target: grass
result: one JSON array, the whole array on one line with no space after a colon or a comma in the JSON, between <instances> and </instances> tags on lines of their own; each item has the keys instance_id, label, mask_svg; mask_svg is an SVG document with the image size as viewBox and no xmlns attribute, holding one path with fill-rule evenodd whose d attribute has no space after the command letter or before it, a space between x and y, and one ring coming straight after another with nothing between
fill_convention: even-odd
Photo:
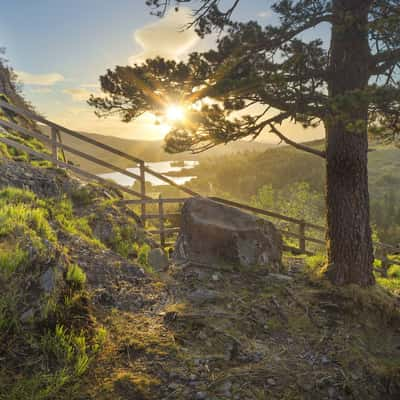
<instances>
[{"instance_id":1,"label":"grass","mask_svg":"<svg viewBox=\"0 0 400 400\"><path fill-rule=\"evenodd\" d=\"M143 244L142 246L138 247L138 251L137 252L138 256L137 260L140 265L148 272L152 272L152 269L148 261L148 257L151 249L149 245L147 244Z\"/></svg>"},{"instance_id":2,"label":"grass","mask_svg":"<svg viewBox=\"0 0 400 400\"><path fill-rule=\"evenodd\" d=\"M104 342L105 334L104 328L100 328L95 336L90 340L86 334L72 331L63 325L57 324L55 329L50 329L40 336L29 335L25 337L30 345L30 350L34 352L30 357L25 354L24 361L28 363L34 361L39 363L40 368L22 370L16 379L8 374L4 367L0 367L0 399L15 400L29 399L34 400L43 400L70 399L79 398L80 394L79 383L80 379L87 371L91 363L101 349Z\"/></svg>"},{"instance_id":3,"label":"grass","mask_svg":"<svg viewBox=\"0 0 400 400\"><path fill-rule=\"evenodd\" d=\"M82 187L75 190L71 192L71 199L74 205L79 206L86 206L91 204L93 200L92 194L86 187Z\"/></svg>"},{"instance_id":4,"label":"grass","mask_svg":"<svg viewBox=\"0 0 400 400\"><path fill-rule=\"evenodd\" d=\"M96 238L94 236L87 217L78 217L74 214L73 209L73 205L71 200L67 198L64 198L60 201L53 201L51 209L52 216L61 228L72 235L78 236L89 243L104 249L104 245Z\"/></svg>"},{"instance_id":5,"label":"grass","mask_svg":"<svg viewBox=\"0 0 400 400\"><path fill-rule=\"evenodd\" d=\"M27 251L22 249L17 245L15 248L7 249L0 245L0 271L6 276L8 276L15 272L20 266L28 265L29 261L29 255Z\"/></svg>"},{"instance_id":6,"label":"grass","mask_svg":"<svg viewBox=\"0 0 400 400\"><path fill-rule=\"evenodd\" d=\"M83 287L86 280L86 273L76 264L67 265L65 276L66 285L59 284L59 290L46 296L31 282L37 282L47 268L55 266L58 261L55 254L63 250L57 238L56 227L72 232L96 244L87 220L74 217L71 202L65 199L42 200L30 191L13 188L4 188L0 193L0 360L0 400L45 400L72 399L80 397L79 387L81 376L86 373L90 363L101 349L105 336L105 331L101 327L97 329L86 306L82 303ZM25 321L20 317L31 306L31 316Z\"/></svg>"},{"instance_id":7,"label":"grass","mask_svg":"<svg viewBox=\"0 0 400 400\"><path fill-rule=\"evenodd\" d=\"M72 286L79 288L83 288L84 285L86 281L86 275L84 271L76 264L70 264L67 270L66 279Z\"/></svg>"},{"instance_id":8,"label":"grass","mask_svg":"<svg viewBox=\"0 0 400 400\"><path fill-rule=\"evenodd\" d=\"M132 219L127 224L122 226L116 225L112 225L112 240L109 245L110 245L111 249L126 258L130 258L133 254L136 255L138 254L138 247L134 239L136 236L136 226Z\"/></svg>"},{"instance_id":9,"label":"grass","mask_svg":"<svg viewBox=\"0 0 400 400\"><path fill-rule=\"evenodd\" d=\"M377 284L384 289L390 293L395 295L400 296L400 265L395 264L390 267L387 272L387 277L382 277L380 272L378 272L381 265L381 261L376 259L373 266L377 269L374 273ZM315 280L319 280L323 277L326 270L326 266L327 260L326 256L322 254L318 254L306 258L306 267L309 273L311 278Z\"/></svg>"}]
</instances>

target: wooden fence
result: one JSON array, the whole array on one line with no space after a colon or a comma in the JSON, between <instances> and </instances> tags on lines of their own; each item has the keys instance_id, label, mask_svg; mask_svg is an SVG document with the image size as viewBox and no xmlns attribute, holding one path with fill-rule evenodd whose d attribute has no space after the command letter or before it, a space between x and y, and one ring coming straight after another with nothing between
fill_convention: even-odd
<instances>
[{"instance_id":1,"label":"wooden fence","mask_svg":"<svg viewBox=\"0 0 400 400\"><path fill-rule=\"evenodd\" d=\"M169 221L173 218L179 218L180 212L180 207L188 197L176 198L151 198L146 191L146 176L150 175L157 178L163 182L178 189L187 196L200 196L200 194L184 186L176 184L173 180L153 170L146 165L145 161L96 140L47 120L31 111L19 108L3 100L0 100L0 109L6 111L7 120L0 117L0 126L5 130L6 136L0 136L0 142L38 158L52 162L56 166L67 169L87 179L99 182L119 190L129 197L118 203L133 206L140 206L141 221L145 227L146 221L158 220L158 229L150 229L150 233L160 236L160 246L164 247L169 244L168 238L176 236L180 228L176 225L172 227ZM297 254L313 254L308 245L310 243L314 246L325 247L325 241L320 239L326 228L308 222L229 200L216 197L210 197L215 201L253 213L260 216L266 216L281 223L295 226L294 231L280 228L283 237L290 241L284 248ZM139 181L140 192L100 177L67 161L66 152L70 153L87 160L95 164ZM123 158L139 168L139 174L134 173L110 163L63 143L62 135L68 135L93 146L109 152L115 156ZM49 147L50 152L39 152L11 138L7 133L16 132L27 137L35 138ZM28 129L16 120L16 116L36 122L50 128L50 136L45 135L39 130ZM175 209L171 212L167 212L166 205L174 205ZM146 212L150 206L156 207L156 211L152 213ZM313 231L315 236L308 235L308 231ZM292 244L294 238L296 246ZM383 244L379 246L388 246Z\"/></svg>"}]
</instances>

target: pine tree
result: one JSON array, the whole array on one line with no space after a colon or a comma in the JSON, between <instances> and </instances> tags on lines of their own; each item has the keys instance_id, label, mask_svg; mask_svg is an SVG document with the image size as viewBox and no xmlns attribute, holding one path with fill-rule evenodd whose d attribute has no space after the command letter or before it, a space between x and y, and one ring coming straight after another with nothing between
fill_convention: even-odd
<instances>
[{"instance_id":1,"label":"pine tree","mask_svg":"<svg viewBox=\"0 0 400 400\"><path fill-rule=\"evenodd\" d=\"M168 103L182 103L191 109L186 122L177 125L166 138L166 148L173 153L189 149L194 152L204 151L218 144L258 135L268 130L288 144L326 160L326 181L328 276L335 285L355 283L364 286L375 284L372 272L373 254L371 234L367 168L368 129L372 127L396 135L400 119L400 94L399 75L400 53L400 0L280 0L271 7L279 17L279 24L262 27L256 22L234 23L234 10L241 0L233 0L229 8L223 11L220 0L200 0L200 7L195 13L193 24L201 37L216 29L222 31L217 50L191 54L186 62L177 62L160 58L151 59L140 65L117 67L100 78L105 97L92 97L89 103L95 107L99 115L119 114L126 123L147 111L161 114ZM280 125L287 119L301 124L306 128L323 124L326 131L326 146L322 150L292 141L282 131ZM190 0L147 0L148 4L161 16L171 6L196 3ZM330 44L318 38L306 41L303 34L322 24L329 24L331 31ZM261 111L257 113L250 111L252 106Z\"/></svg>"}]
</instances>

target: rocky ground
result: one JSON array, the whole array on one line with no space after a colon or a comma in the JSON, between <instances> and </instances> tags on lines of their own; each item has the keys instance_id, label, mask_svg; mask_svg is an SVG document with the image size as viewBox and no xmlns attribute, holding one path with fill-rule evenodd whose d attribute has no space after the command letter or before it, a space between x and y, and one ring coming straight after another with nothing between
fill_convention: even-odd
<instances>
[{"instance_id":1,"label":"rocky ground","mask_svg":"<svg viewBox=\"0 0 400 400\"><path fill-rule=\"evenodd\" d=\"M198 266L191 264L173 266L170 271L159 278L161 283L153 282L164 295L162 307L145 307L139 312L133 313L123 307L114 310L111 314L105 309L99 311L112 338L102 357L103 359L89 374L90 390L83 398L154 399L350 399L396 399L399 394L400 339L399 322L390 299L378 291L368 292L353 288L346 291L340 291L311 280L305 272L303 262L289 259L290 269L287 274L273 274L257 270L247 271L226 266Z\"/></svg>"},{"instance_id":2,"label":"rocky ground","mask_svg":"<svg viewBox=\"0 0 400 400\"><path fill-rule=\"evenodd\" d=\"M221 264L172 263L166 272L154 272L148 262L148 253L155 244L140 228L137 217L131 210L114 205L120 194L103 187L88 185L52 168L38 168L26 163L3 159L0 169L0 200L2 207L11 211L1 213L0 254L16 255L20 250L30 249L30 258L23 263L11 262L9 258L1 257L0 346L0 400L114 399L125 400L180 399L184 400L327 399L397 399L400 395L400 324L398 300L381 289L334 288L318 276L318 268L311 269L305 259L285 256L284 271L272 273L267 267L255 268ZM6 192L4 186L19 187L21 191ZM14 225L11 218L18 210L19 216Z\"/></svg>"}]
</instances>

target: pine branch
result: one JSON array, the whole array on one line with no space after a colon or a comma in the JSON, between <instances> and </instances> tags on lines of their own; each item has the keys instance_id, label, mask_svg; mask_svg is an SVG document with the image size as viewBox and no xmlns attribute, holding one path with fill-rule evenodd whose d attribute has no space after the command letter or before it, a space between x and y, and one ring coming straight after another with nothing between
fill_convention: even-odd
<instances>
[{"instance_id":1,"label":"pine branch","mask_svg":"<svg viewBox=\"0 0 400 400\"><path fill-rule=\"evenodd\" d=\"M271 131L287 144L292 146L298 149L309 153L323 158L325 159L327 154L323 151L318 150L302 144L300 143L295 142L284 135L272 124L269 124Z\"/></svg>"},{"instance_id":2,"label":"pine branch","mask_svg":"<svg viewBox=\"0 0 400 400\"><path fill-rule=\"evenodd\" d=\"M385 73L388 70L395 65L400 63L400 48L396 48L378 53L372 56L370 64L371 66L370 71L372 75L377 75Z\"/></svg>"}]
</instances>

